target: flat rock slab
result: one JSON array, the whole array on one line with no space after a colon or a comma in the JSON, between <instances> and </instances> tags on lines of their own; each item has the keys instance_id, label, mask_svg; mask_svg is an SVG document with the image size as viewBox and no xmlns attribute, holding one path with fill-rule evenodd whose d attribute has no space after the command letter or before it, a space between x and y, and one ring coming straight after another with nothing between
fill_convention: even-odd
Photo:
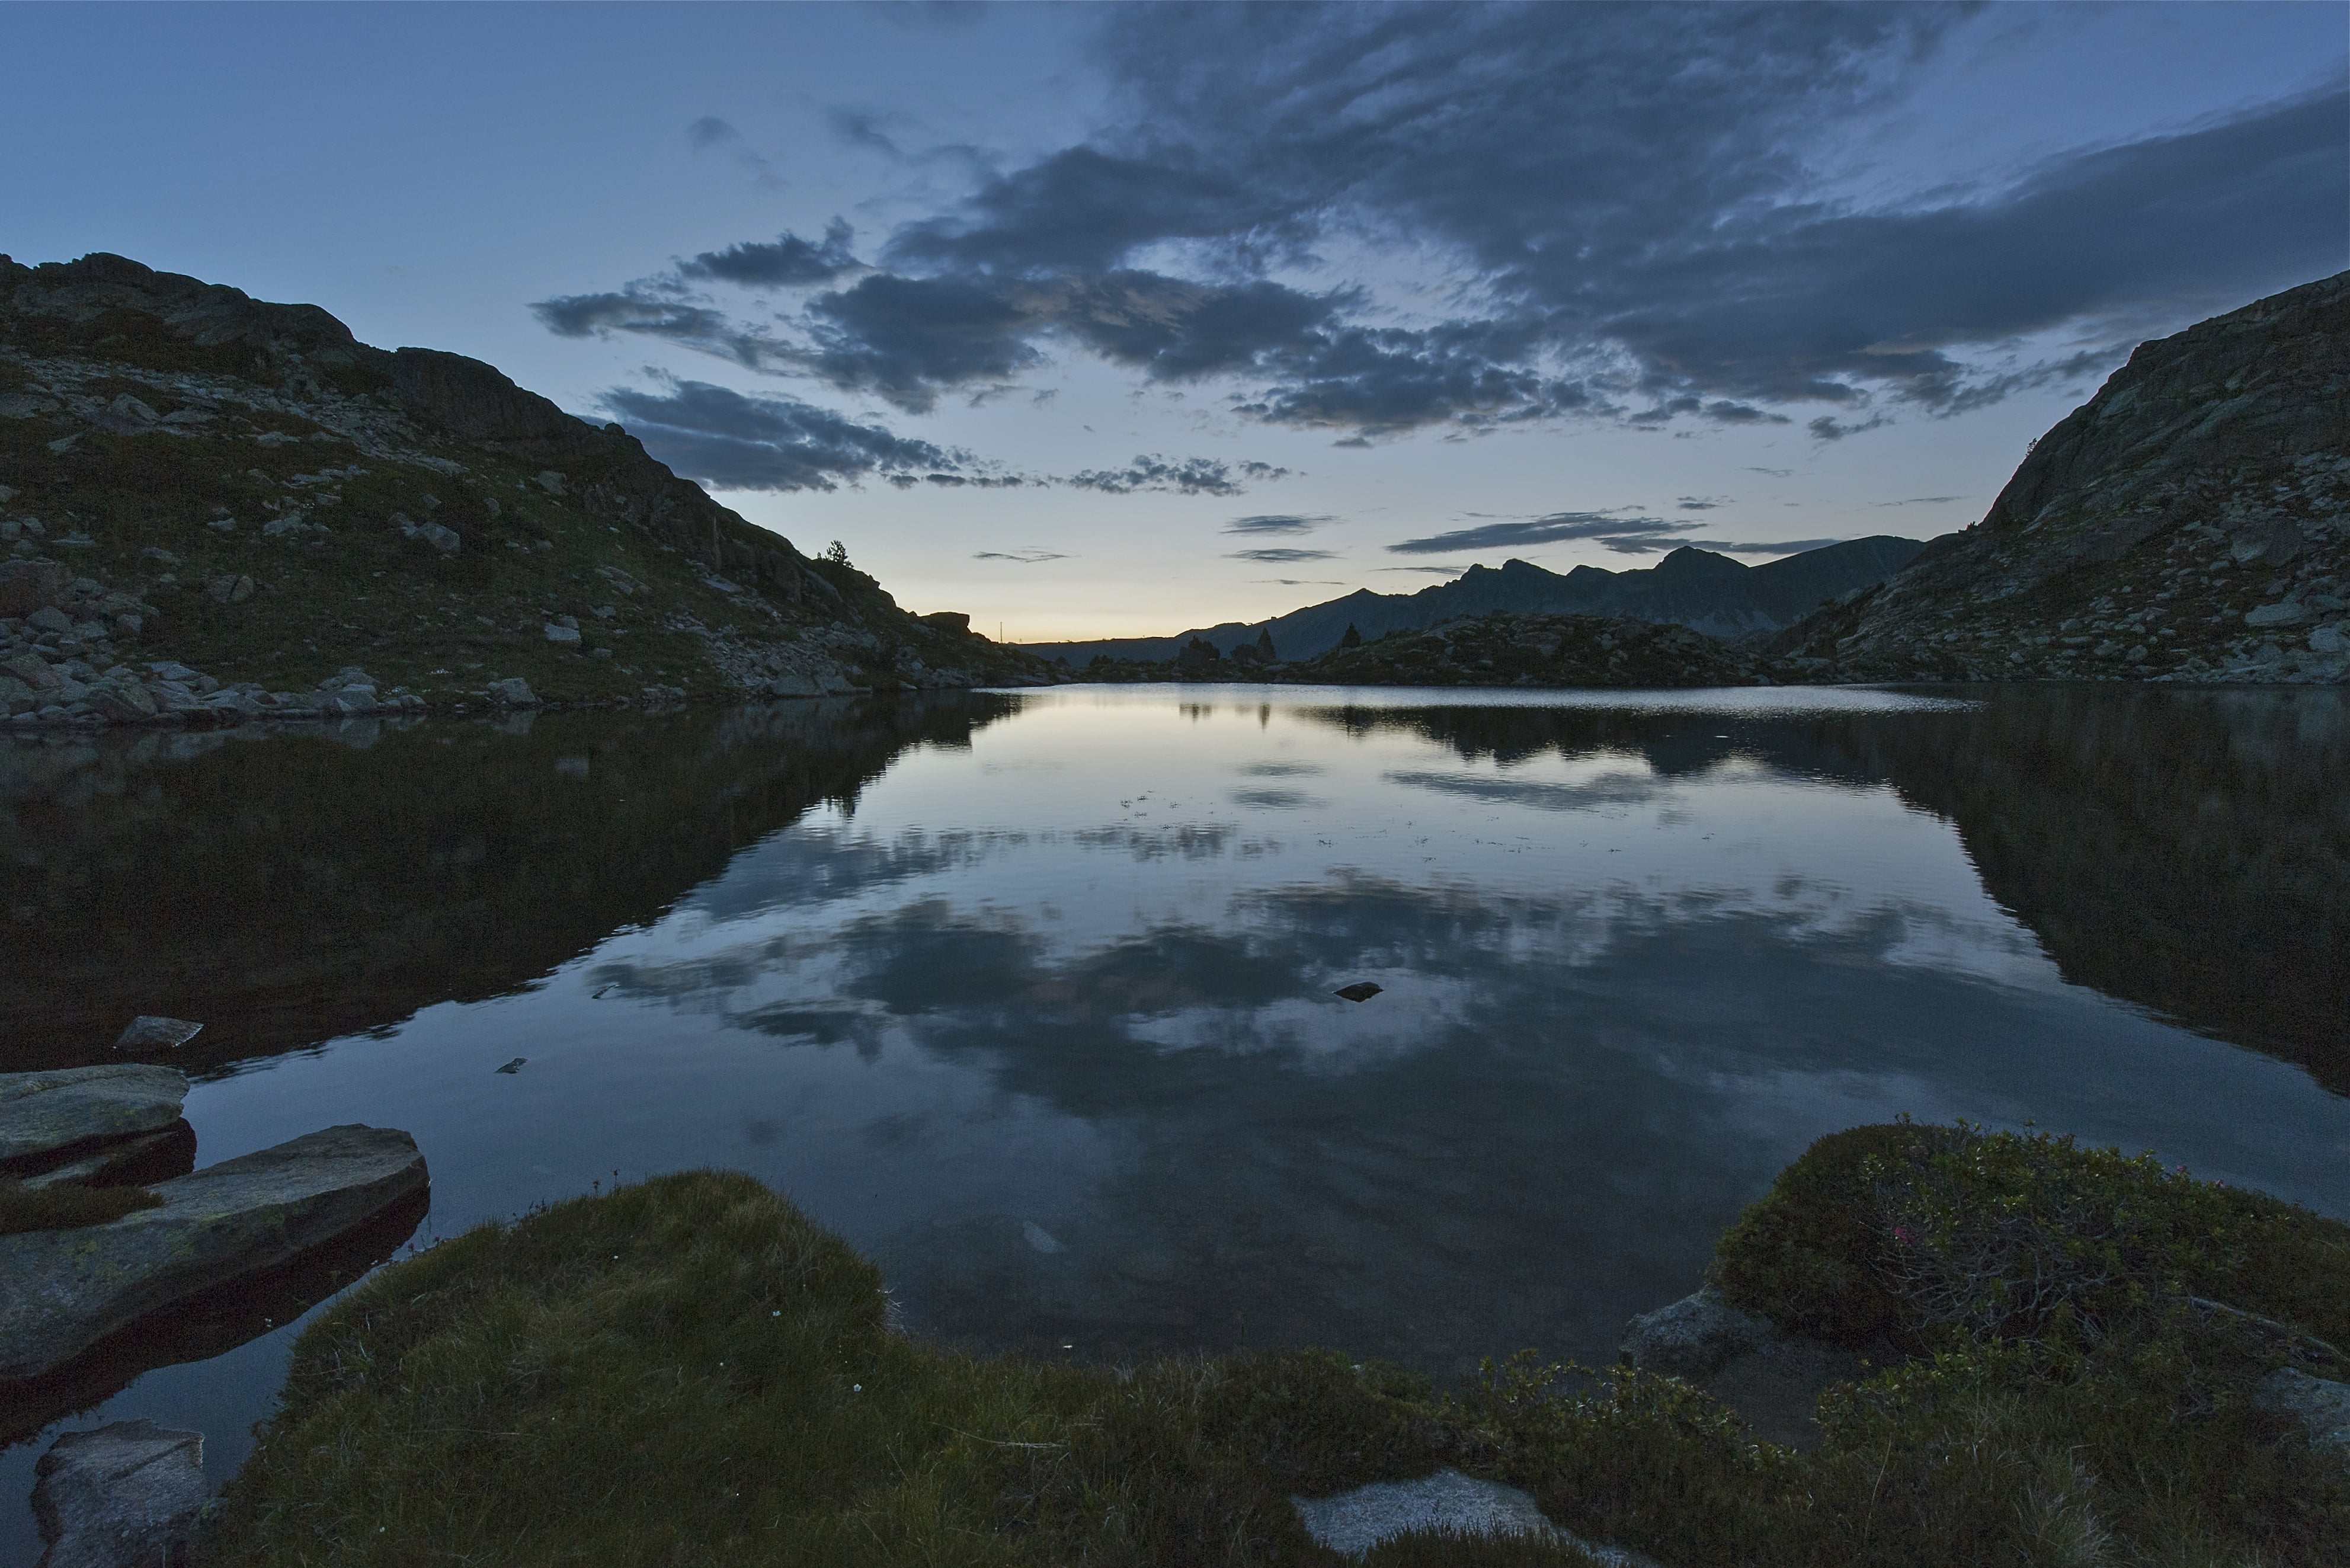
<instances>
[{"instance_id":1,"label":"flat rock slab","mask_svg":"<svg viewBox=\"0 0 2350 1568\"><path fill-rule=\"evenodd\" d=\"M1579 1550L1607 1568L1658 1568L1651 1559L1622 1549L1595 1545L1556 1527L1542 1514L1534 1499L1523 1490L1446 1468L1416 1481L1375 1483L1324 1499L1292 1498L1293 1504L1311 1537L1324 1548L1357 1557L1394 1538L1412 1532L1442 1532L1453 1534L1541 1538Z\"/></svg>"},{"instance_id":2,"label":"flat rock slab","mask_svg":"<svg viewBox=\"0 0 2350 1568\"><path fill-rule=\"evenodd\" d=\"M0 1380L26 1380L57 1369L115 1331L241 1275L282 1265L368 1221L430 1184L425 1162L411 1136L397 1130L348 1125L318 1132L150 1188L164 1203L101 1225L0 1237L0 1275L11 1287L0 1299Z\"/></svg>"},{"instance_id":3,"label":"flat rock slab","mask_svg":"<svg viewBox=\"0 0 2350 1568\"><path fill-rule=\"evenodd\" d=\"M36 1463L33 1506L46 1551L37 1568L169 1568L185 1561L187 1536L210 1491L203 1474L203 1435L136 1420L60 1436Z\"/></svg>"},{"instance_id":4,"label":"flat rock slab","mask_svg":"<svg viewBox=\"0 0 2350 1568\"><path fill-rule=\"evenodd\" d=\"M188 1088L186 1075L174 1068L151 1064L124 1064L0 1075L0 1168L26 1165L68 1150L165 1129L179 1120Z\"/></svg>"}]
</instances>

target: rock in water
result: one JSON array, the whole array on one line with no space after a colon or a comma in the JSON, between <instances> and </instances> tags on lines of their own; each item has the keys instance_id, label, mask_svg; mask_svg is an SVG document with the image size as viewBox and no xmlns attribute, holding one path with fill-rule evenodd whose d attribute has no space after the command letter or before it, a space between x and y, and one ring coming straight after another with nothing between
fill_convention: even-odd
<instances>
[{"instance_id":1,"label":"rock in water","mask_svg":"<svg viewBox=\"0 0 2350 1568\"><path fill-rule=\"evenodd\" d=\"M178 1123L188 1086L184 1074L166 1066L126 1064L0 1075L0 1169L26 1168L69 1151L161 1131Z\"/></svg>"},{"instance_id":2,"label":"rock in water","mask_svg":"<svg viewBox=\"0 0 2350 1568\"><path fill-rule=\"evenodd\" d=\"M1333 994L1358 1004L1382 992L1383 988L1373 982L1358 981L1338 989Z\"/></svg>"},{"instance_id":3,"label":"rock in water","mask_svg":"<svg viewBox=\"0 0 2350 1568\"><path fill-rule=\"evenodd\" d=\"M1648 1371L1697 1380L1720 1371L1734 1356L1762 1348L1773 1336L1767 1321L1730 1305L1716 1288L1708 1286L1686 1298L1631 1320L1619 1348L1619 1357L1628 1365Z\"/></svg>"},{"instance_id":4,"label":"rock in water","mask_svg":"<svg viewBox=\"0 0 2350 1568\"><path fill-rule=\"evenodd\" d=\"M189 1532L209 1492L202 1469L203 1438L201 1433L163 1428L145 1419L61 1435L36 1463L33 1506L45 1551L37 1568L169 1568L185 1562Z\"/></svg>"},{"instance_id":5,"label":"rock in water","mask_svg":"<svg viewBox=\"0 0 2350 1568\"><path fill-rule=\"evenodd\" d=\"M175 1049L194 1037L204 1026L199 1023L151 1015L141 1015L133 1019L115 1043L117 1050Z\"/></svg>"},{"instance_id":6,"label":"rock in water","mask_svg":"<svg viewBox=\"0 0 2350 1568\"><path fill-rule=\"evenodd\" d=\"M22 1380L54 1371L116 1331L213 1287L255 1271L278 1266L367 1222L430 1183L426 1164L410 1135L397 1130L348 1125L317 1132L151 1188L164 1204L99 1226L0 1236L0 1275L11 1287L0 1299L0 1380Z\"/></svg>"}]
</instances>

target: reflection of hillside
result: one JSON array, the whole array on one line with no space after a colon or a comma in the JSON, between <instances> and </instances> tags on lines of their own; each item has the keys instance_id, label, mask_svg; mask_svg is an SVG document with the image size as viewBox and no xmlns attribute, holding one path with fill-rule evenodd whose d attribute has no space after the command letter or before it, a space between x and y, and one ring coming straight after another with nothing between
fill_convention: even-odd
<instances>
[{"instance_id":1,"label":"reflection of hillside","mask_svg":"<svg viewBox=\"0 0 2350 1568\"><path fill-rule=\"evenodd\" d=\"M1893 784L1909 802L1953 820L1991 896L2032 929L2069 981L2172 1016L2191 1028L2303 1064L2329 1086L2350 1089L2350 804L2341 784L2350 759L2350 700L2338 692L2204 691L2037 686L1981 690L1975 708L1930 712L1786 717L1501 707L1315 710L1314 717L1349 732L1400 731L1505 766L1551 752L1570 759L1608 751L1637 753L1667 777L1695 773L1736 753L1808 776Z\"/></svg>"},{"instance_id":2,"label":"reflection of hillside","mask_svg":"<svg viewBox=\"0 0 2350 1568\"><path fill-rule=\"evenodd\" d=\"M740 848L827 800L850 800L909 746L960 745L1016 700L953 694L890 702L802 702L729 712L554 714L528 722L346 727L342 737L147 734L43 744L0 742L0 878L8 961L0 967L0 1071L103 1059L124 1022L140 1012L193 1017L208 1028L181 1056L197 1067L392 1023L426 1005L504 993L582 952L621 925L650 921Z\"/></svg>"},{"instance_id":3,"label":"reflection of hillside","mask_svg":"<svg viewBox=\"0 0 2350 1568\"><path fill-rule=\"evenodd\" d=\"M2350 1091L2350 796L2342 786L2350 760L2350 699L2339 692L2109 691L2059 687L2002 693L1981 709L1918 722L1849 728L1848 742L1913 802L1954 820L1991 895L2033 929L2069 981L2169 1014L2193 1028L2302 1063L2331 1088Z\"/></svg>"}]
</instances>

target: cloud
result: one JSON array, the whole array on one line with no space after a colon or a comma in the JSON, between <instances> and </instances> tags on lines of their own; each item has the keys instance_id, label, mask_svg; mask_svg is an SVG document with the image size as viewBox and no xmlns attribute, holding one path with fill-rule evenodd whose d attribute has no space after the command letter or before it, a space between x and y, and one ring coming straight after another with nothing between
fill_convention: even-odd
<instances>
[{"instance_id":1,"label":"cloud","mask_svg":"<svg viewBox=\"0 0 2350 1568\"><path fill-rule=\"evenodd\" d=\"M686 279L723 282L754 287L806 286L827 283L858 265L849 248L854 230L843 220L836 218L827 224L822 244L804 240L787 231L770 243L739 243L718 252L705 252L678 265L677 274Z\"/></svg>"},{"instance_id":2,"label":"cloud","mask_svg":"<svg viewBox=\"0 0 2350 1568\"><path fill-rule=\"evenodd\" d=\"M725 388L691 380L669 382L665 390L611 389L599 400L654 455L681 474L723 489L773 491L832 490L872 473L917 483L956 482L975 462L969 454L852 421L836 413L785 397L747 397Z\"/></svg>"},{"instance_id":3,"label":"cloud","mask_svg":"<svg viewBox=\"0 0 2350 1568\"><path fill-rule=\"evenodd\" d=\"M1877 503L1873 504L1881 508L1899 507L1913 504L1939 504L1957 502L1969 498L1959 495L1942 495L1939 496L1915 497Z\"/></svg>"},{"instance_id":4,"label":"cloud","mask_svg":"<svg viewBox=\"0 0 2350 1568\"><path fill-rule=\"evenodd\" d=\"M1439 576L1447 577L1459 576L1465 568L1455 566L1406 566L1372 568L1379 572L1396 572Z\"/></svg>"},{"instance_id":5,"label":"cloud","mask_svg":"<svg viewBox=\"0 0 2350 1568\"><path fill-rule=\"evenodd\" d=\"M1886 426L1893 421L1884 413L1877 413L1863 421L1846 423L1829 416L1820 416L1810 421L1806 428L1814 440L1821 442L1830 442Z\"/></svg>"},{"instance_id":6,"label":"cloud","mask_svg":"<svg viewBox=\"0 0 2350 1568\"><path fill-rule=\"evenodd\" d=\"M1291 565L1337 558L1337 552L1315 549L1279 547L1263 547L1228 553L1226 558L1250 561L1266 565Z\"/></svg>"},{"instance_id":7,"label":"cloud","mask_svg":"<svg viewBox=\"0 0 2350 1568\"><path fill-rule=\"evenodd\" d=\"M1570 512L1555 514L1530 520L1496 522L1388 545L1388 551L1399 554L1436 554L1515 548L1576 540L1596 540L1617 553L1640 554L1678 545L1677 535L1695 529L1700 524L1648 517L1623 517L1603 513Z\"/></svg>"},{"instance_id":8,"label":"cloud","mask_svg":"<svg viewBox=\"0 0 2350 1568\"><path fill-rule=\"evenodd\" d=\"M2255 104L2201 123L1903 191L1874 169L1867 197L1831 195L1818 177L1895 114L1971 13L1966 6L1393 6L1117 7L1103 14L1097 55L1110 75L1110 110L1099 133L1012 167L971 161L969 194L891 231L872 270L847 286L847 247L784 236L708 252L639 286L540 303L551 331L644 334L925 412L945 395L991 394L1066 352L1087 355L1160 384L1217 381L1241 417L1335 433L1340 445L1433 427L1468 432L1561 419L1616 420L1644 428L1761 427L1826 406L1807 428L1822 442L1880 427L1904 408L1945 417L2111 367L2137 337L2340 268L2350 216L2350 98L2337 86ZM795 316L732 318L687 286L823 286ZM831 114L836 135L901 157L880 116L847 109ZM732 125L697 121L697 146L739 145ZM1394 289L1435 266L1445 287Z\"/></svg>"},{"instance_id":9,"label":"cloud","mask_svg":"<svg viewBox=\"0 0 2350 1568\"><path fill-rule=\"evenodd\" d=\"M778 189L785 182L775 174L768 160L755 151L731 122L716 116L704 116L694 120L685 129L689 149L697 153L714 148L722 149L740 162L756 171L761 184Z\"/></svg>"},{"instance_id":10,"label":"cloud","mask_svg":"<svg viewBox=\"0 0 2350 1568\"><path fill-rule=\"evenodd\" d=\"M1293 471L1250 460L1233 463L1204 458L1169 459L1159 454L1140 454L1122 469L1085 471L1055 481L1059 483L1118 495L1141 491L1167 491L1189 494L1235 495L1245 493L1243 481L1277 479L1288 476Z\"/></svg>"},{"instance_id":11,"label":"cloud","mask_svg":"<svg viewBox=\"0 0 2350 1568\"><path fill-rule=\"evenodd\" d=\"M1744 471L1783 479L1792 475L1794 470L1762 467L1748 467Z\"/></svg>"},{"instance_id":12,"label":"cloud","mask_svg":"<svg viewBox=\"0 0 2350 1568\"><path fill-rule=\"evenodd\" d=\"M1227 534L1252 535L1291 535L1305 533L1335 520L1333 514L1263 514L1233 518L1222 531Z\"/></svg>"},{"instance_id":13,"label":"cloud","mask_svg":"<svg viewBox=\"0 0 2350 1568\"><path fill-rule=\"evenodd\" d=\"M1030 565L1072 557L1065 554L1039 549L1024 549L1005 552L987 551L975 553L972 558L978 560L992 560Z\"/></svg>"},{"instance_id":14,"label":"cloud","mask_svg":"<svg viewBox=\"0 0 2350 1568\"><path fill-rule=\"evenodd\" d=\"M1700 511L1716 509L1730 503L1731 498L1719 497L1681 496L1677 501L1677 509L1686 511Z\"/></svg>"}]
</instances>

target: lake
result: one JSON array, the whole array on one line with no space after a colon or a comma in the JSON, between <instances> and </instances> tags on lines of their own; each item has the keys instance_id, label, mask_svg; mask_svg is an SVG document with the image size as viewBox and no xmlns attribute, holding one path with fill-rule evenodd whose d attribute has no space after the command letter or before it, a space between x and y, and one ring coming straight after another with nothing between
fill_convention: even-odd
<instances>
[{"instance_id":1,"label":"lake","mask_svg":"<svg viewBox=\"0 0 2350 1568\"><path fill-rule=\"evenodd\" d=\"M409 1245L624 1179L711 1164L760 1176L880 1263L906 1329L974 1347L1115 1361L1189 1350L1321 1343L1449 1379L1519 1347L1604 1363L1627 1317L1695 1289L1716 1235L1816 1136L1899 1114L2070 1130L2350 1217L2350 701L2339 691L2052 687L1556 693L1134 685L704 711L348 723L306 732L130 733L0 744L0 1072L99 1061L134 1012L203 1020L182 1061L203 1164L354 1120L411 1130L432 1165L432 1209ZM208 1357L147 1371L70 1428L140 1416L206 1432L208 1469L225 1478L270 1407L298 1321ZM31 1560L30 1469L57 1426L0 1457L0 1559Z\"/></svg>"}]
</instances>

